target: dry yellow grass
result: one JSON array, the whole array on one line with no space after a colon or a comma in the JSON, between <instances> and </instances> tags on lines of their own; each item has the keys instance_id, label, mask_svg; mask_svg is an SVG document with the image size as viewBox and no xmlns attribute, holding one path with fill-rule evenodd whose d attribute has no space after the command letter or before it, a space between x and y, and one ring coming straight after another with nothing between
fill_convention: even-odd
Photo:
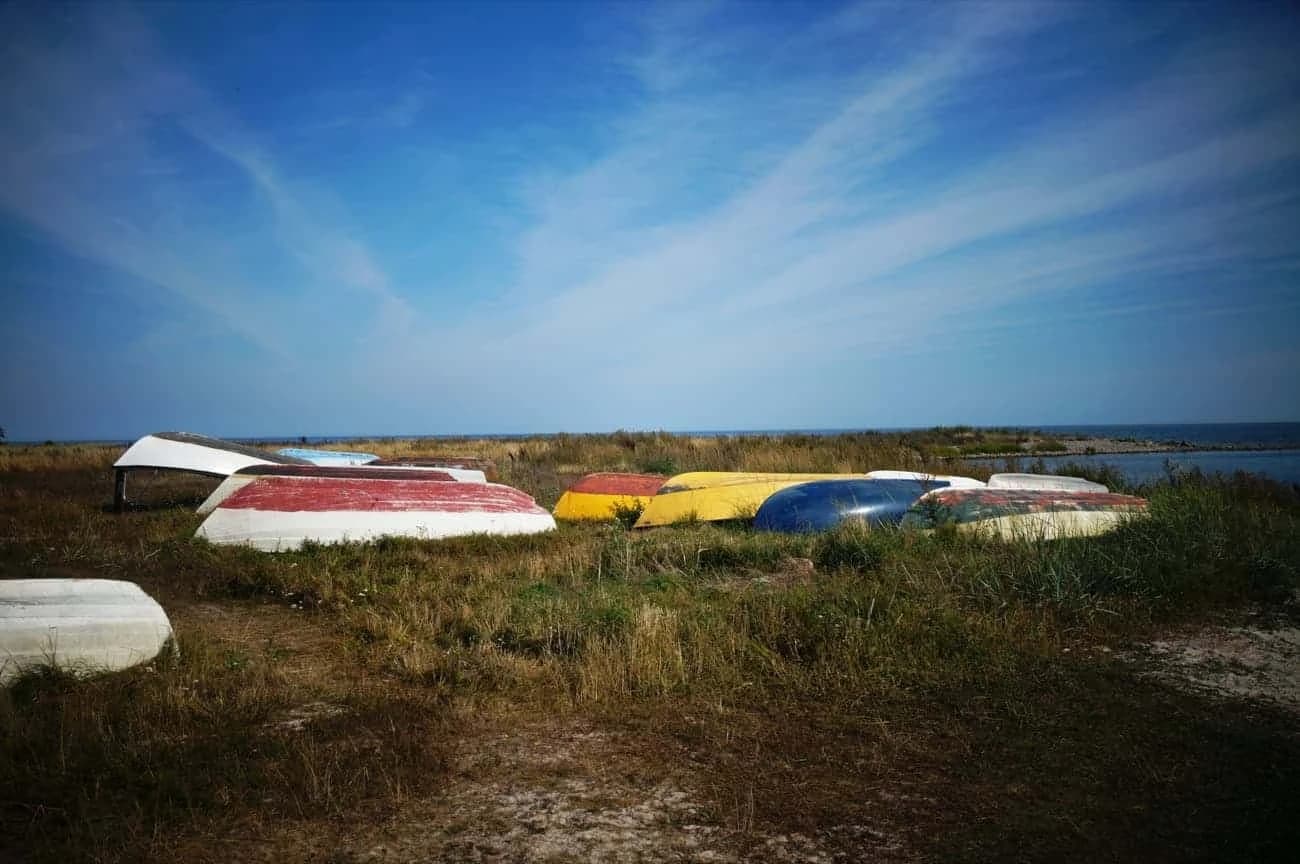
<instances>
[{"instance_id":1,"label":"dry yellow grass","mask_svg":"<svg viewBox=\"0 0 1300 864\"><path fill-rule=\"evenodd\" d=\"M616 524L569 526L546 536L319 547L281 556L210 546L191 537L199 520L187 505L211 482L146 474L134 486L155 509L110 514L112 448L0 447L0 576L94 575L137 580L172 614L182 648L180 659L89 682L35 679L0 695L0 856L101 861L199 857L308 859L280 838L315 838L305 846L344 862L367 853L351 844L422 801L522 801L523 793L469 785L451 749L490 763L498 738L591 726L623 744L598 748L608 773L665 778L694 790L702 802L692 817L716 832L722 853L739 855L763 837L807 833L828 856L864 857L877 847L842 828L887 818L929 856L984 861L1007 855L1160 858L1158 847L1123 854L1125 840L1146 831L1208 854L1224 836L1261 853L1289 848L1290 817L1269 803L1295 799L1300 777L1276 767L1297 754L1293 729L1272 715L1230 713L1115 667L1091 649L1253 599L1263 602L1294 589L1300 550L1300 506L1291 490L1245 482L1198 482L1152 490L1152 518L1105 539L1055 544L1001 544L954 536L851 530L811 538L756 534L743 527L692 525L636 534ZM621 469L868 470L879 467L948 468L925 455L938 439L921 435L698 439L625 434L502 441L340 442L392 456L477 454L495 459L504 479L550 503L577 473ZM544 803L566 779L543 768L515 781ZM447 848L456 826L421 823L421 844L401 849ZM883 795L913 782L911 798Z\"/></svg>"}]
</instances>

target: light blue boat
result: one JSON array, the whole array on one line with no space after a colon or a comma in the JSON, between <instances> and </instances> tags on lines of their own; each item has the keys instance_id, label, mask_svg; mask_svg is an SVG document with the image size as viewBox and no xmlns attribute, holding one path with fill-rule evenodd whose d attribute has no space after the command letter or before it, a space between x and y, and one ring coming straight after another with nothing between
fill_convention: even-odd
<instances>
[{"instance_id":1,"label":"light blue boat","mask_svg":"<svg viewBox=\"0 0 1300 864\"><path fill-rule=\"evenodd\" d=\"M845 522L858 522L873 525L897 525L908 510L925 492L950 486L947 481L855 479L814 481L789 487L775 493L767 498L756 513L754 524L755 530L791 533L805 533L831 530Z\"/></svg>"},{"instance_id":2,"label":"light blue boat","mask_svg":"<svg viewBox=\"0 0 1300 864\"><path fill-rule=\"evenodd\" d=\"M343 466L364 465L380 459L377 455L370 453L296 448L284 448L277 451L278 455L305 460L313 464L323 466Z\"/></svg>"}]
</instances>

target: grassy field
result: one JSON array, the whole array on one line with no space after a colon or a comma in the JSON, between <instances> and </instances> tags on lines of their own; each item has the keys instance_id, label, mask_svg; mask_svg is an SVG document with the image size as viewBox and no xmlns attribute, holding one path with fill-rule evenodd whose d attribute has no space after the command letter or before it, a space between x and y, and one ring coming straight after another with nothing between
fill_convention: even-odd
<instances>
[{"instance_id":1,"label":"grassy field","mask_svg":"<svg viewBox=\"0 0 1300 864\"><path fill-rule=\"evenodd\" d=\"M113 448L0 446L0 577L93 576L136 580L170 612L182 651L149 667L82 682L37 675L0 694L0 859L119 861L686 860L1293 860L1300 845L1300 720L1279 707L1188 692L1149 675L1136 645L1208 624L1293 617L1300 531L1298 491L1244 477L1145 488L1152 515L1107 537L1045 544L1003 544L950 534L849 530L816 537L767 536L740 526L682 526L634 534L618 524L567 526L549 536L433 542L393 541L272 555L196 542L193 508L214 482L181 477L132 477L133 513L111 514ZM347 442L387 456L473 453L494 458L502 477L550 506L573 478L591 470L683 471L701 469L824 471L917 468L950 472L961 429L921 434L710 438L624 433L501 441Z\"/></svg>"}]
</instances>

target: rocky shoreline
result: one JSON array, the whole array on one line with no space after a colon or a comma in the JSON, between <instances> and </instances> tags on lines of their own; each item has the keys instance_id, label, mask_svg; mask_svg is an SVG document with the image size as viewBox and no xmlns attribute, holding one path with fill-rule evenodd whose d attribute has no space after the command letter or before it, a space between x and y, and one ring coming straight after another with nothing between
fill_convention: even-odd
<instances>
[{"instance_id":1,"label":"rocky shoreline","mask_svg":"<svg viewBox=\"0 0 1300 864\"><path fill-rule=\"evenodd\" d=\"M1066 438L1058 439L1065 449L1042 450L1035 446L1041 439L1030 439L1024 442L1020 453L997 452L965 454L962 459L1083 456L1143 453L1174 453L1231 451L1250 452L1300 449L1300 444L1278 445L1247 445L1194 443L1186 441L1160 441L1104 438Z\"/></svg>"}]
</instances>

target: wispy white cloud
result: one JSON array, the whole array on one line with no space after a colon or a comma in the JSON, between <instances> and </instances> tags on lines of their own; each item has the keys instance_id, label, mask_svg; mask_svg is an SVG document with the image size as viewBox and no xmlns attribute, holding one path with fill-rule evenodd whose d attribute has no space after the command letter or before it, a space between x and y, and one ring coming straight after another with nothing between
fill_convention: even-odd
<instances>
[{"instance_id":1,"label":"wispy white cloud","mask_svg":"<svg viewBox=\"0 0 1300 864\"><path fill-rule=\"evenodd\" d=\"M637 8L635 52L613 39L605 67L617 96L577 119L562 159L521 146L503 176L520 174L510 232L477 253L509 260L509 272L486 301L437 288L448 276L381 261L326 182L306 179L229 105L160 48L146 24L128 15L100 19L89 53L17 42L4 104L18 105L16 132L0 137L6 156L0 202L71 249L159 285L268 349L283 344L283 328L265 322L306 294L269 289L257 263L203 248L207 191L158 139L175 130L229 167L256 196L258 225L316 289L309 300L323 308L355 306L354 353L315 351L318 364L368 382L367 399L396 401L434 393L429 416L514 417L513 428L549 426L569 409L542 397L580 379L602 402L582 409L586 423L656 422L657 408L706 404L717 390L765 396L764 381L819 367L834 353L867 368L890 357L961 345L994 351L999 341L1037 328L1172 311L1192 315L1220 273L1295 272L1300 79L1286 39L1229 27L1184 39L1169 20L1103 28L1111 41L1094 45L1066 37L1092 20L1089 4L856 4L774 31L770 22L746 20L746 7L714 3ZM416 124L429 92L423 83L363 115L398 129ZM117 185L148 175L160 214L116 210ZM1108 45L1133 54L1110 66L1099 59ZM1184 295L1144 286L1185 279ZM1290 309L1285 295L1250 302ZM1117 285L1132 285L1133 298L1116 301Z\"/></svg>"},{"instance_id":2,"label":"wispy white cloud","mask_svg":"<svg viewBox=\"0 0 1300 864\"><path fill-rule=\"evenodd\" d=\"M661 220L644 216L658 200L682 197L709 172L676 173L673 163L723 159L745 145L740 132L701 142L692 128L663 122L665 117L726 114L735 109L714 91L695 92L690 76L710 77L708 65L731 48L711 50L704 35L691 31L696 15L652 19L642 68L651 87L612 148L583 170L532 189L539 221L519 239L518 314L491 326L508 332L514 350L538 358L529 374L573 373L616 343L622 356L601 360L619 375L635 371L659 344L690 343L689 359L656 358L655 370L754 368L767 346L781 343L783 356L872 341L882 351L901 341L946 337L964 316L993 310L1027 296L1051 297L1177 258L1190 267L1192 248L1220 263L1287 251L1276 235L1245 252L1204 246L1205 234L1179 218L1155 225L1119 212L1189 195L1199 202L1199 225L1235 218L1233 185L1294 161L1300 102L1281 102L1242 118L1233 97L1250 79L1230 63L1230 84L1183 56L1085 113L1085 124L1049 116L1039 130L982 160L967 161L948 182L910 187L891 174L946 135L945 123L953 109L994 110L998 107L960 104L961 90L993 69L1002 70L1052 18L1008 16L1006 6L963 7L958 21L936 21L905 62L890 69L863 68L841 85L841 102L760 171L705 205ZM751 119L761 128L788 106L756 92L744 94L740 129ZM996 246L925 276L901 277L909 269L991 242ZM1112 220L1109 233L1085 224L1065 236L1043 232L1105 214ZM471 357L479 336L461 331L439 341ZM1213 44L1200 59L1240 57L1241 46ZM886 320L894 336L872 340L859 338ZM995 245L1019 237L1011 252Z\"/></svg>"},{"instance_id":3,"label":"wispy white cloud","mask_svg":"<svg viewBox=\"0 0 1300 864\"><path fill-rule=\"evenodd\" d=\"M286 179L280 167L234 113L168 54L147 22L129 5L87 9L68 22L76 38L56 38L32 24L42 18L35 7L9 12L19 26L7 50L8 69L2 101L9 119L0 135L0 205L49 234L72 253L102 263L189 304L272 354L287 354L285 317L302 313L287 301L283 285L268 291L265 274L239 263L229 237L185 230L210 210L211 177L187 177L188 161L159 139L179 132L224 160L268 205L255 218L270 218L280 245L311 277L310 292L317 303L331 303L331 292L352 290L373 304L401 308L405 302L393 292L387 274L367 247L349 230L343 208L323 185ZM237 197L238 187L225 186L218 193ZM158 176L174 178L174 183L151 183ZM419 108L407 105L401 112L409 116Z\"/></svg>"}]
</instances>

